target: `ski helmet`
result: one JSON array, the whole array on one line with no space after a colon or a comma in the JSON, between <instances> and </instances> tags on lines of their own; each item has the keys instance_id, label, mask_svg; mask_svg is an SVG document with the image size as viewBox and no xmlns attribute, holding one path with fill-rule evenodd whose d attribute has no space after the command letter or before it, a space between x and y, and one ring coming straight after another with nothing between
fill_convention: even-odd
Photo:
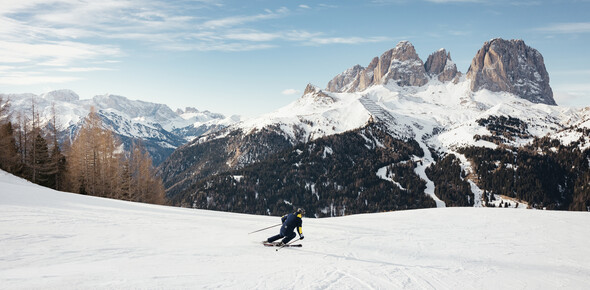
<instances>
[{"instance_id":1,"label":"ski helmet","mask_svg":"<svg viewBox=\"0 0 590 290\"><path fill-rule=\"evenodd\" d=\"M296 212L299 214L304 215L305 214L305 210L302 208L298 208Z\"/></svg>"}]
</instances>

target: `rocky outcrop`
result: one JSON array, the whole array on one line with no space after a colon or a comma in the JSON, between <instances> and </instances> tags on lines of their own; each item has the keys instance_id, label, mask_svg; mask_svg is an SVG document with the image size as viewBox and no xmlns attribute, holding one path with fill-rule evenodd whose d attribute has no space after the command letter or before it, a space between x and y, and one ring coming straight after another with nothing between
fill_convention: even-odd
<instances>
[{"instance_id":1,"label":"rocky outcrop","mask_svg":"<svg viewBox=\"0 0 590 290\"><path fill-rule=\"evenodd\" d=\"M530 101L534 103L541 103L551 105L556 105L553 97L553 93L549 83L549 77L545 67L542 55L536 50L526 45L523 40L506 40L497 38L484 43L483 47L476 54L467 73L467 78L471 80L471 90L475 92L484 89L496 92L502 91L512 93L522 98Z\"/></svg>"},{"instance_id":2,"label":"rocky outcrop","mask_svg":"<svg viewBox=\"0 0 590 290\"><path fill-rule=\"evenodd\" d=\"M422 61L418 56L413 45L407 41L402 41L395 48L383 54L380 59L380 70L375 72L377 84L386 84L389 82L393 82L400 86L420 86L424 85L429 81Z\"/></svg>"},{"instance_id":3,"label":"rocky outcrop","mask_svg":"<svg viewBox=\"0 0 590 290\"><path fill-rule=\"evenodd\" d=\"M443 82L447 82L452 81L457 82L461 74L457 69L456 65L451 59L450 52L447 53L445 49L441 49L436 52L430 55L427 60L424 66L427 74L432 78L436 77L439 81Z\"/></svg>"},{"instance_id":4,"label":"rocky outcrop","mask_svg":"<svg viewBox=\"0 0 590 290\"><path fill-rule=\"evenodd\" d=\"M338 91L342 90L345 91L349 89L347 86L349 86L353 83L360 73L364 69L361 65L356 65L342 73L337 76L328 83L327 88L328 91ZM307 94L307 92L304 93Z\"/></svg>"},{"instance_id":5,"label":"rocky outcrop","mask_svg":"<svg viewBox=\"0 0 590 290\"><path fill-rule=\"evenodd\" d=\"M370 63L367 68L360 73L358 83L358 87L357 85L353 83L348 91L350 92L357 91L362 91L364 90L373 84L374 80L374 72L378 65L380 60L378 57L374 57Z\"/></svg>"},{"instance_id":6,"label":"rocky outcrop","mask_svg":"<svg viewBox=\"0 0 590 290\"><path fill-rule=\"evenodd\" d=\"M53 91L40 95L41 98L51 101L70 102L75 102L80 100L79 96L74 91L66 89L61 89L63 90L57 90Z\"/></svg>"},{"instance_id":7,"label":"rocky outcrop","mask_svg":"<svg viewBox=\"0 0 590 290\"><path fill-rule=\"evenodd\" d=\"M317 87L311 84L307 84L306 89L305 88L303 98L312 98L315 102L320 103L328 104L329 103L333 103L335 100L330 96Z\"/></svg>"},{"instance_id":8,"label":"rocky outcrop","mask_svg":"<svg viewBox=\"0 0 590 290\"><path fill-rule=\"evenodd\" d=\"M379 58L375 57L368 66L364 68L358 65L348 70L337 76L329 82L326 90L332 92L353 92L362 91L373 85L383 85L391 83L401 86L421 86L426 84L429 79L424 68L424 64L417 54L413 45L407 41L402 41L394 48L384 53Z\"/></svg>"},{"instance_id":9,"label":"rocky outcrop","mask_svg":"<svg viewBox=\"0 0 590 290\"><path fill-rule=\"evenodd\" d=\"M498 38L485 43L475 56L467 73L467 77L471 82L471 90L475 92L485 88L494 92L508 92L535 103L556 105L549 82L549 77L545 67L542 55L536 50L525 45L523 40L506 40ZM423 86L431 79L437 79L442 82L458 82L461 76L456 65L451 59L450 53L443 48L430 55L425 64L418 56L412 44L407 41L402 41L394 48L373 59L366 68L357 65L340 74L329 82L326 91L331 92L360 92L374 85L381 85L394 84L402 87L407 86Z\"/></svg>"}]
</instances>

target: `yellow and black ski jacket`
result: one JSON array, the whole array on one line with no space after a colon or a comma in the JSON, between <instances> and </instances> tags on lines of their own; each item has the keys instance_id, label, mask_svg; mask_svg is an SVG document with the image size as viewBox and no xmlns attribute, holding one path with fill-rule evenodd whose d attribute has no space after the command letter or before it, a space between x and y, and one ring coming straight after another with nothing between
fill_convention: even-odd
<instances>
[{"instance_id":1,"label":"yellow and black ski jacket","mask_svg":"<svg viewBox=\"0 0 590 290\"><path fill-rule=\"evenodd\" d=\"M303 235L302 230L302 215L297 213L292 213L283 216L282 215L281 220L283 224L280 231L281 235L286 236L293 232L294 229L297 228L299 236L301 237Z\"/></svg>"}]
</instances>

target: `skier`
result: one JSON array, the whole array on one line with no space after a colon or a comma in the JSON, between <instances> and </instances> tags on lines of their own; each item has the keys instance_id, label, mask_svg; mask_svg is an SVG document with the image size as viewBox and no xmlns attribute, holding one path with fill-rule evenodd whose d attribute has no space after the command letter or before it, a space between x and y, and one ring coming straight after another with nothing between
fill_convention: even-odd
<instances>
[{"instance_id":1,"label":"skier","mask_svg":"<svg viewBox=\"0 0 590 290\"><path fill-rule=\"evenodd\" d=\"M272 243L277 240L283 238L283 240L276 245L278 246L282 246L286 244L296 236L294 230L297 226L300 241L305 238L302 232L302 216L306 213L302 208L298 208L296 212L285 215L281 217L282 226L279 234L268 238L265 242L268 243Z\"/></svg>"}]
</instances>

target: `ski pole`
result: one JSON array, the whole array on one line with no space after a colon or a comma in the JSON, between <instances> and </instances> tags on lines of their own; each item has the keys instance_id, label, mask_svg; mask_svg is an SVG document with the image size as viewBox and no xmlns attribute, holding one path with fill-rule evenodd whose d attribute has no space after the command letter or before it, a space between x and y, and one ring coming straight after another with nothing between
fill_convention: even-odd
<instances>
[{"instance_id":1,"label":"ski pole","mask_svg":"<svg viewBox=\"0 0 590 290\"><path fill-rule=\"evenodd\" d=\"M274 225L261 229L248 233L249 234L250 234L262 231L268 229L278 226L282 225L282 223L280 223L275 225Z\"/></svg>"},{"instance_id":2,"label":"ski pole","mask_svg":"<svg viewBox=\"0 0 590 290\"><path fill-rule=\"evenodd\" d=\"M294 239L294 240L288 243L283 245L276 249L276 251L277 251L289 245L290 245L295 242L299 241L301 239Z\"/></svg>"}]
</instances>

